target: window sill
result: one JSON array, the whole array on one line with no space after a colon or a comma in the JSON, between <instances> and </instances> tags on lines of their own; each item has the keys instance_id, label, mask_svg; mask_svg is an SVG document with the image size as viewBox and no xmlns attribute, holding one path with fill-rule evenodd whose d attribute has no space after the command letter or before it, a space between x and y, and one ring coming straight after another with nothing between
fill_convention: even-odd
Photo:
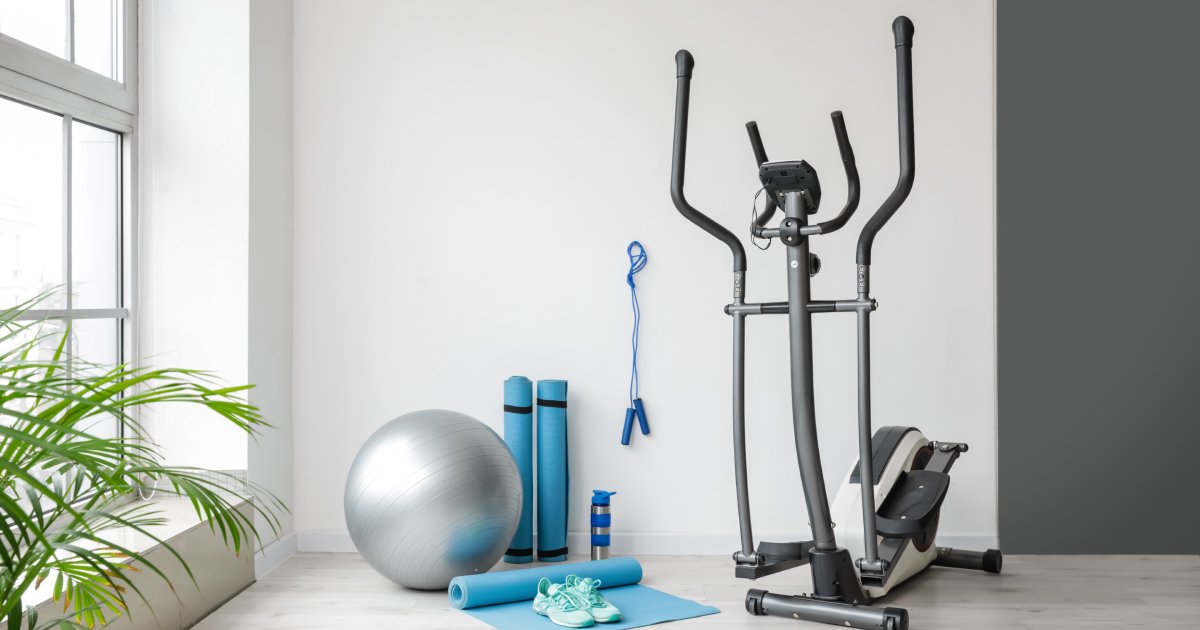
<instances>
[{"instance_id":1,"label":"window sill","mask_svg":"<svg viewBox=\"0 0 1200 630\"><path fill-rule=\"evenodd\" d=\"M126 528L118 528L111 533L113 541L146 557L168 576L169 585L156 573L144 569L128 574L151 603L152 611L133 592L127 592L127 602L131 608L129 615L111 621L107 628L185 628L254 582L253 544L236 555L209 527L185 497L161 496L151 501L167 520L164 524L148 529L182 555L195 575L195 585L179 563L161 544L145 534ZM62 614L62 604L53 602L53 579L46 579L41 586L26 593L23 599L26 605L35 605L45 620ZM247 514L251 508L249 501L242 501L237 507Z\"/></svg>"}]
</instances>

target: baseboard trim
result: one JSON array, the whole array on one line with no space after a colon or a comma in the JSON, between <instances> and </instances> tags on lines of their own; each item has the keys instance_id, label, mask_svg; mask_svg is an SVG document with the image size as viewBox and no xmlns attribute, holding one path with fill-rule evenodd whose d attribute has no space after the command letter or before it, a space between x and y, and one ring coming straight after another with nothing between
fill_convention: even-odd
<instances>
[{"instance_id":1,"label":"baseboard trim","mask_svg":"<svg viewBox=\"0 0 1200 630\"><path fill-rule=\"evenodd\" d=\"M729 555L740 546L737 535L718 535L633 532L620 532L613 535L612 552L616 554L631 555ZM356 550L347 530L301 530L299 534L298 551L303 552L354 553ZM982 550L996 546L996 536L984 534L958 534L948 533L939 535L937 543L941 546L977 550ZM572 553L586 554L590 548L590 534L586 532L569 532L568 543ZM758 540L786 541L797 538L793 535L767 536Z\"/></svg>"},{"instance_id":2,"label":"baseboard trim","mask_svg":"<svg viewBox=\"0 0 1200 630\"><path fill-rule=\"evenodd\" d=\"M295 532L291 532L271 543L259 551L255 558L255 580L259 579L280 565L298 551L298 537Z\"/></svg>"},{"instance_id":3,"label":"baseboard trim","mask_svg":"<svg viewBox=\"0 0 1200 630\"><path fill-rule=\"evenodd\" d=\"M356 553L356 549L347 530L299 530L298 535L298 551L303 552L336 553Z\"/></svg>"}]
</instances>

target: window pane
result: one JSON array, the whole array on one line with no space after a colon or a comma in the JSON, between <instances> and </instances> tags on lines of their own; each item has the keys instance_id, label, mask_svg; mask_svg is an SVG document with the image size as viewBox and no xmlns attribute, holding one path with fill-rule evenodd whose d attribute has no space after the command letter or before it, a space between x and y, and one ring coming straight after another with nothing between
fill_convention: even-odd
<instances>
[{"instance_id":1,"label":"window pane","mask_svg":"<svg viewBox=\"0 0 1200 630\"><path fill-rule=\"evenodd\" d=\"M71 355L88 364L94 364L103 368L110 368L120 362L119 341L119 320L111 319L78 319L71 322Z\"/></svg>"},{"instance_id":2,"label":"window pane","mask_svg":"<svg viewBox=\"0 0 1200 630\"><path fill-rule=\"evenodd\" d=\"M75 63L114 80L122 81L122 45L121 28L123 24L121 0L75 0L74 19L74 27Z\"/></svg>"},{"instance_id":3,"label":"window pane","mask_svg":"<svg viewBox=\"0 0 1200 630\"><path fill-rule=\"evenodd\" d=\"M0 307L10 307L60 286L63 282L63 193L62 118L12 101L0 99L0 229ZM43 308L62 307L61 301L42 303Z\"/></svg>"},{"instance_id":4,"label":"window pane","mask_svg":"<svg viewBox=\"0 0 1200 630\"><path fill-rule=\"evenodd\" d=\"M119 306L118 299L120 220L120 135L114 132L72 121L71 219L72 229L72 288L74 308L109 308Z\"/></svg>"},{"instance_id":5,"label":"window pane","mask_svg":"<svg viewBox=\"0 0 1200 630\"><path fill-rule=\"evenodd\" d=\"M61 320L47 320L45 321L30 321L10 322L0 327L0 362L6 365L9 372L5 378L18 375L25 378L36 378L42 371L40 364L18 369L17 363L43 364L54 360L64 325ZM14 394L2 403L5 409L20 412L30 412L36 404L36 396L29 394ZM0 415L0 426L11 426L15 419L10 415Z\"/></svg>"},{"instance_id":6,"label":"window pane","mask_svg":"<svg viewBox=\"0 0 1200 630\"><path fill-rule=\"evenodd\" d=\"M19 361L21 353L28 353L24 360L31 362L53 361L65 324L60 320L46 320L44 321L30 321L10 322L0 330L0 362Z\"/></svg>"},{"instance_id":7,"label":"window pane","mask_svg":"<svg viewBox=\"0 0 1200 630\"><path fill-rule=\"evenodd\" d=\"M11 37L65 59L67 58L67 0L0 0L0 33Z\"/></svg>"},{"instance_id":8,"label":"window pane","mask_svg":"<svg viewBox=\"0 0 1200 630\"><path fill-rule=\"evenodd\" d=\"M110 319L87 319L72 321L70 342L73 355L81 361L74 368L81 374L106 371L120 362L120 341L119 332L120 320ZM88 419L80 428L98 437L106 438L118 436L118 423L115 417L108 414L101 414Z\"/></svg>"}]
</instances>

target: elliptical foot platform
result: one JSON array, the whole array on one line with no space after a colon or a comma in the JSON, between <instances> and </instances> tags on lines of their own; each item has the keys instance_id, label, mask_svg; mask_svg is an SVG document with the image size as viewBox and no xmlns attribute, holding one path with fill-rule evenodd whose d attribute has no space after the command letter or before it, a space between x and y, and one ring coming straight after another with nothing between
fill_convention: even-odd
<instances>
[{"instance_id":1,"label":"elliptical foot platform","mask_svg":"<svg viewBox=\"0 0 1200 630\"><path fill-rule=\"evenodd\" d=\"M735 576L744 579L756 579L808 564L810 560L809 554L814 546L813 541L805 541L781 543L763 541L758 544L757 555L762 561L757 564L747 564L739 563L735 565Z\"/></svg>"}]
</instances>

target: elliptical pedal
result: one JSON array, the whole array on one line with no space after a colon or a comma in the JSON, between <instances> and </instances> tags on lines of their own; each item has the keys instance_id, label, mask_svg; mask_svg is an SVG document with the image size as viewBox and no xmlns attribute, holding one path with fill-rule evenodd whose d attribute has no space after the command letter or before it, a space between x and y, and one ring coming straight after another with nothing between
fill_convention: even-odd
<instances>
[{"instance_id":1,"label":"elliptical pedal","mask_svg":"<svg viewBox=\"0 0 1200 630\"><path fill-rule=\"evenodd\" d=\"M949 474L928 470L913 470L904 473L894 486L878 510L876 520L878 533L888 538L909 538L917 536L924 532L936 521L941 505L945 498L950 482Z\"/></svg>"}]
</instances>

